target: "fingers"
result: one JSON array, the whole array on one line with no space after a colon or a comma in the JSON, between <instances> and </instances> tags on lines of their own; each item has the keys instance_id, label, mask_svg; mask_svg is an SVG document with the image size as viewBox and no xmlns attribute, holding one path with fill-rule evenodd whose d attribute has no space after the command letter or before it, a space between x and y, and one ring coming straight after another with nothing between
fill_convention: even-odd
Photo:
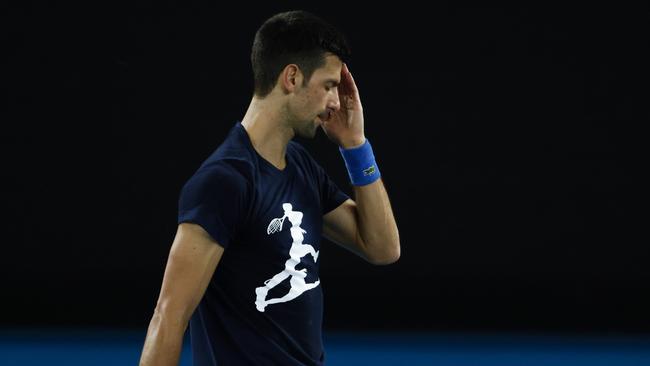
<instances>
[{"instance_id":1,"label":"fingers","mask_svg":"<svg viewBox=\"0 0 650 366\"><path fill-rule=\"evenodd\" d=\"M342 79L343 80L342 84L345 85L346 91L345 89L345 94L353 95L354 97L358 97L358 90L356 86L356 84L352 75L347 66L347 64L343 63L342 70L341 69Z\"/></svg>"}]
</instances>

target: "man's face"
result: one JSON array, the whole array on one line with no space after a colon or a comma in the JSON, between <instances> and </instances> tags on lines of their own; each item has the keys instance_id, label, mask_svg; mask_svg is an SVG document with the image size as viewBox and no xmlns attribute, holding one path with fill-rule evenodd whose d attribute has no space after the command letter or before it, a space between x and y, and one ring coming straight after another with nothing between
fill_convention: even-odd
<instances>
[{"instance_id":1,"label":"man's face","mask_svg":"<svg viewBox=\"0 0 650 366\"><path fill-rule=\"evenodd\" d=\"M342 61L335 55L328 54L326 57L326 62L324 66L315 70L312 75L307 85L300 85L296 90L296 104L294 105L295 121L294 130L296 134L302 137L311 138L315 136L318 127L329 118L329 114L333 111L337 111L340 107L338 91L338 86L341 77Z\"/></svg>"}]
</instances>

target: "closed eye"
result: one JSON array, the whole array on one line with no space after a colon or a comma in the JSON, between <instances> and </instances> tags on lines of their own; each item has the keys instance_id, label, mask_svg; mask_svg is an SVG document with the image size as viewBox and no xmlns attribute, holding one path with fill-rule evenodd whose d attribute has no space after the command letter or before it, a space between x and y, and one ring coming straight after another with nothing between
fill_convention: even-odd
<instances>
[{"instance_id":1,"label":"closed eye","mask_svg":"<svg viewBox=\"0 0 650 366\"><path fill-rule=\"evenodd\" d=\"M336 80L331 79L333 80L328 80L325 87L326 91L330 91L332 88L336 88L339 84L340 83Z\"/></svg>"}]
</instances>

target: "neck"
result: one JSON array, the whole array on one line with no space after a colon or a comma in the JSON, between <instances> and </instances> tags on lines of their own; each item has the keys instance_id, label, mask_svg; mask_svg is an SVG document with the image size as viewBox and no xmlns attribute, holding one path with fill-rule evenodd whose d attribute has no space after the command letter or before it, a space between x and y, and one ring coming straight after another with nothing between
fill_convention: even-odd
<instances>
[{"instance_id":1,"label":"neck","mask_svg":"<svg viewBox=\"0 0 650 366\"><path fill-rule=\"evenodd\" d=\"M241 123L248 134L254 148L259 155L279 169L284 169L286 165L285 155L288 142L294 137L294 131L289 125L273 92L263 99L253 97L244 117Z\"/></svg>"}]
</instances>

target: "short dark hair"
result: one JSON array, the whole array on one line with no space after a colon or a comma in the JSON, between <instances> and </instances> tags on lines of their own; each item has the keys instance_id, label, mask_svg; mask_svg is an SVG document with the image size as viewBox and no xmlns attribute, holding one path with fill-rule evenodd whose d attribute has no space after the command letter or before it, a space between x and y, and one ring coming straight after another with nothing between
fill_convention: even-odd
<instances>
[{"instance_id":1,"label":"short dark hair","mask_svg":"<svg viewBox=\"0 0 650 366\"><path fill-rule=\"evenodd\" d=\"M312 14L305 11L290 11L274 15L263 23L256 33L252 48L251 59L254 77L255 95L263 97L269 94L276 84L278 76L287 65L293 63L297 65L305 76L305 83L310 79L314 71L325 64L325 54L329 52L337 56L345 62L351 53L348 43L342 33L333 26Z\"/></svg>"}]
</instances>

